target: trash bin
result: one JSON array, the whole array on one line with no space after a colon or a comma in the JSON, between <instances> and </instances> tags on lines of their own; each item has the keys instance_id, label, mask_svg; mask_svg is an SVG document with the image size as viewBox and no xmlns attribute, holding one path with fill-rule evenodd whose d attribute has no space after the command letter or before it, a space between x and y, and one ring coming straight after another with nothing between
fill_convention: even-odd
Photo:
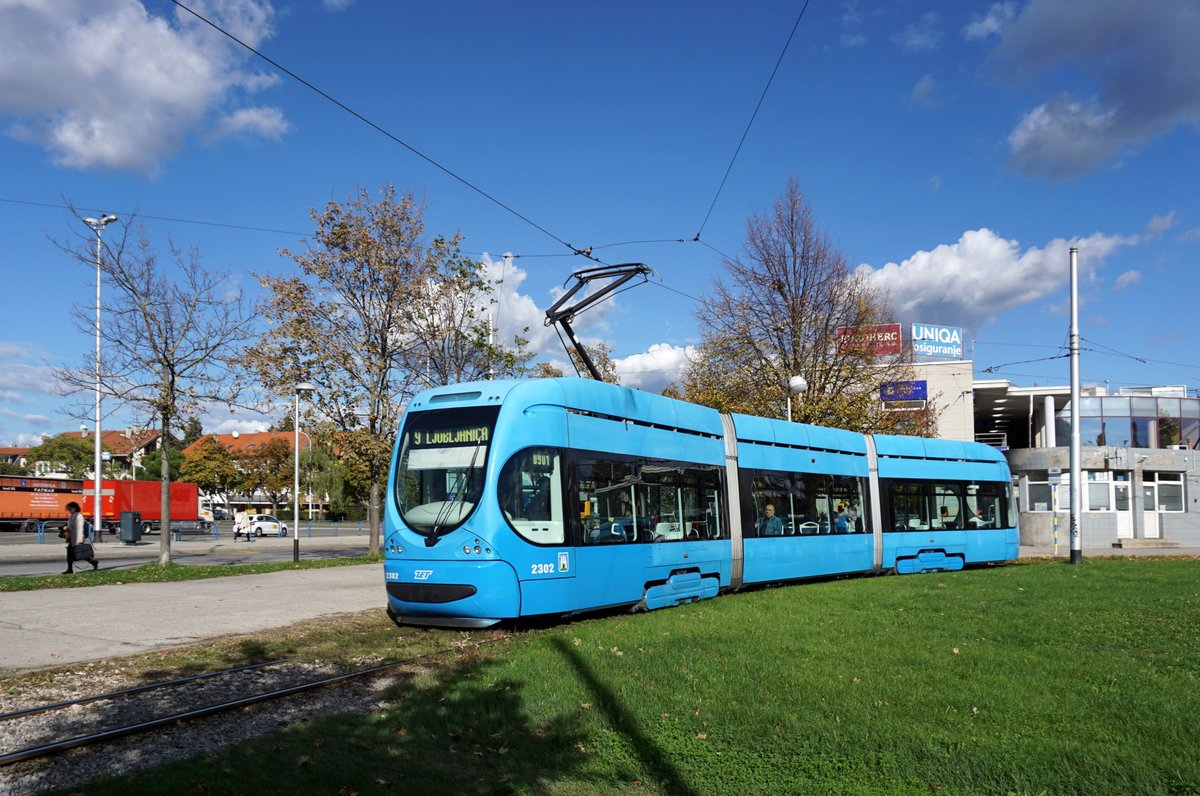
<instances>
[{"instance_id":1,"label":"trash bin","mask_svg":"<svg viewBox=\"0 0 1200 796\"><path fill-rule=\"evenodd\" d=\"M127 544L134 544L140 542L142 535L142 525L140 512L120 512L120 541Z\"/></svg>"}]
</instances>

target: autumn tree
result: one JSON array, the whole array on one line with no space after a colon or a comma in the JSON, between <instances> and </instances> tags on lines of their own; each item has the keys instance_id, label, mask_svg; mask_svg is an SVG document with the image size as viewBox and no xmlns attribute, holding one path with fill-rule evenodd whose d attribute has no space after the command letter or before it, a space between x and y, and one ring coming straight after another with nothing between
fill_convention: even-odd
<instances>
[{"instance_id":1,"label":"autumn tree","mask_svg":"<svg viewBox=\"0 0 1200 796\"><path fill-rule=\"evenodd\" d=\"M141 229L135 235L133 222L120 227L109 226L100 263L104 287L104 314L100 330L103 352L99 368L102 394L149 420L158 428L163 449L160 465L162 520L159 562L170 562L170 454L173 428L179 418L198 412L206 402L233 403L239 391L231 365L249 337L251 311L230 275L206 269L196 248L183 250L168 242L169 260L164 263ZM97 368L92 354L81 367L61 369L56 373L68 392L88 394L94 388ZM84 235L78 246L59 245L93 273L97 266L92 236ZM94 309L86 305L76 307L74 314L78 328L90 336L96 335Z\"/></svg>"},{"instance_id":2,"label":"autumn tree","mask_svg":"<svg viewBox=\"0 0 1200 796\"><path fill-rule=\"evenodd\" d=\"M588 347L588 355L599 372L604 382L620 385L620 378L612 353L611 347L605 342L598 342ZM541 362L536 365L531 375L536 378L552 378L565 376L564 371L551 363ZM578 352L573 349L568 349L568 354L575 372L582 378L592 378Z\"/></svg>"},{"instance_id":3,"label":"autumn tree","mask_svg":"<svg viewBox=\"0 0 1200 796\"><path fill-rule=\"evenodd\" d=\"M213 436L202 437L200 441L186 456L180 468L180 476L183 480L196 483L201 490L207 494L219 496L223 504L228 505L228 495L235 487L239 478L238 457L223 445Z\"/></svg>"},{"instance_id":4,"label":"autumn tree","mask_svg":"<svg viewBox=\"0 0 1200 796\"><path fill-rule=\"evenodd\" d=\"M881 357L867 347L837 346L837 329L891 322L893 313L889 298L854 268L815 223L812 209L793 178L768 215L751 216L740 256L723 261L724 275L714 280L713 293L696 313L703 341L682 374L685 398L723 410L780 418L785 415L788 378L799 374L808 382L807 391L793 399L792 417L796 421L857 430L932 434L934 413L883 412L880 407L879 387L882 382L911 378L910 356Z\"/></svg>"},{"instance_id":5,"label":"autumn tree","mask_svg":"<svg viewBox=\"0 0 1200 796\"><path fill-rule=\"evenodd\" d=\"M261 380L278 395L292 395L295 383L307 381L316 385L315 395L303 402L309 418L301 421L337 449L349 472L361 473L367 482L371 552L378 552L380 536L380 502L400 413L406 400L422 387L518 373L528 358L521 338L495 343L486 313L493 287L482 265L465 257L460 250L461 235L427 236L422 202L387 185L376 202L364 188L344 203L331 202L311 214L317 230L301 251L281 251L295 262L299 272L288 276L259 276L268 295L261 306L270 330L245 356Z\"/></svg>"},{"instance_id":6,"label":"autumn tree","mask_svg":"<svg viewBox=\"0 0 1200 796\"><path fill-rule=\"evenodd\" d=\"M278 512L278 508L284 496L290 493L294 484L294 453L292 445L282 438L274 438L260 445L251 453L244 454L240 459L240 468L241 476L238 483L239 490L249 495L262 491L271 503L273 514Z\"/></svg>"},{"instance_id":7,"label":"autumn tree","mask_svg":"<svg viewBox=\"0 0 1200 796\"><path fill-rule=\"evenodd\" d=\"M26 456L31 468L38 462L46 462L56 471L64 473L70 478L80 479L91 473L94 467L94 441L90 435L86 437L69 433L43 439L42 443L31 448ZM102 450L109 450L108 445L103 443Z\"/></svg>"}]
</instances>

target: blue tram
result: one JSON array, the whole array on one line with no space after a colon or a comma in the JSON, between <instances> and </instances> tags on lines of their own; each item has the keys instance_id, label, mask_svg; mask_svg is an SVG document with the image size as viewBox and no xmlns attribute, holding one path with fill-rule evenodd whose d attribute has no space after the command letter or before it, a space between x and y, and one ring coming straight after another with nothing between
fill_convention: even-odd
<instances>
[{"instance_id":1,"label":"blue tram","mask_svg":"<svg viewBox=\"0 0 1200 796\"><path fill-rule=\"evenodd\" d=\"M1008 466L999 451L978 443L857 433L717 411L670 398L589 380L569 378L478 382L430 389L411 400L398 433L385 504L386 586L391 617L405 624L480 627L523 616L562 615L622 606L646 610L683 603L758 584L850 573L942 571L1017 558L1019 537Z\"/></svg>"}]
</instances>

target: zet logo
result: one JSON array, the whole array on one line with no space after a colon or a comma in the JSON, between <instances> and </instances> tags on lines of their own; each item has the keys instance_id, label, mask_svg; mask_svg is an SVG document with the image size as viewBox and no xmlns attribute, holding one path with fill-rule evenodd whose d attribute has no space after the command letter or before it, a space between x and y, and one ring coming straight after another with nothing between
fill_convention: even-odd
<instances>
[{"instance_id":1,"label":"zet logo","mask_svg":"<svg viewBox=\"0 0 1200 796\"><path fill-rule=\"evenodd\" d=\"M433 573L433 570L421 569L423 570L413 570L413 576L414 580L421 581L428 580Z\"/></svg>"}]
</instances>

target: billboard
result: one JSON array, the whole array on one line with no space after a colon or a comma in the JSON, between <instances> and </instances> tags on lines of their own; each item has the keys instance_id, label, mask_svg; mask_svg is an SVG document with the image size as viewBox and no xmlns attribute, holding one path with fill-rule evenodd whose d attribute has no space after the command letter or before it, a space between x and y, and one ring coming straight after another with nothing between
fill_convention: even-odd
<instances>
[{"instance_id":1,"label":"billboard","mask_svg":"<svg viewBox=\"0 0 1200 796\"><path fill-rule=\"evenodd\" d=\"M857 353L865 353L879 356L900 354L902 349L902 338L901 325L897 323L879 325L848 327L839 327L836 331L836 346L838 353L853 351Z\"/></svg>"},{"instance_id":2,"label":"billboard","mask_svg":"<svg viewBox=\"0 0 1200 796\"><path fill-rule=\"evenodd\" d=\"M901 381L885 382L881 384L881 398L883 402L927 400L927 380L918 381Z\"/></svg>"},{"instance_id":3,"label":"billboard","mask_svg":"<svg viewBox=\"0 0 1200 796\"><path fill-rule=\"evenodd\" d=\"M913 323L911 332L912 350L914 355L934 356L961 359L963 355L962 332L961 327L949 327L918 323Z\"/></svg>"}]
</instances>

